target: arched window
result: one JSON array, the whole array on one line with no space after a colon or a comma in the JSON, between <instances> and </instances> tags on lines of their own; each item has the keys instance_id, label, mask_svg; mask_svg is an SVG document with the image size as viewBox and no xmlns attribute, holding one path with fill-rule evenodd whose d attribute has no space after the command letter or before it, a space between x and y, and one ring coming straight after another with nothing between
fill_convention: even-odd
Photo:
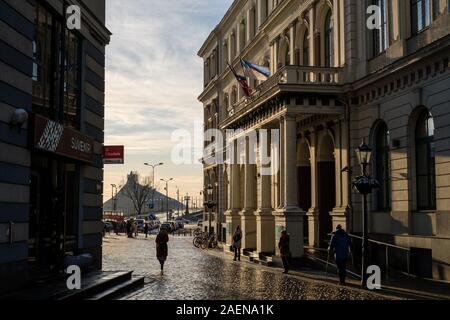
<instances>
[{"instance_id":1,"label":"arched window","mask_svg":"<svg viewBox=\"0 0 450 320\"><path fill-rule=\"evenodd\" d=\"M309 34L308 29L305 29L303 40L303 47L302 45L303 51L303 58L302 65L304 66L308 66L310 65L309 50L310 49L309 42L310 42L309 38Z\"/></svg>"},{"instance_id":2,"label":"arched window","mask_svg":"<svg viewBox=\"0 0 450 320\"><path fill-rule=\"evenodd\" d=\"M381 26L378 30L376 27L373 31L373 55L375 56L386 50L388 46L388 31L387 27L388 13L388 0L373 0L372 3L380 8L381 12Z\"/></svg>"},{"instance_id":3,"label":"arched window","mask_svg":"<svg viewBox=\"0 0 450 320\"><path fill-rule=\"evenodd\" d=\"M391 200L390 196L391 192L390 179L389 156L390 134L386 124L383 122L378 125L376 129L374 138L375 138L374 170L376 179L380 184L380 188L376 190L376 207L377 211L390 211L391 206L390 201Z\"/></svg>"},{"instance_id":4,"label":"arched window","mask_svg":"<svg viewBox=\"0 0 450 320\"><path fill-rule=\"evenodd\" d=\"M419 116L417 123L415 132L416 170L417 200L417 210L436 210L436 193L435 170L435 157L434 134L434 122L431 114L427 111L423 111Z\"/></svg>"},{"instance_id":5,"label":"arched window","mask_svg":"<svg viewBox=\"0 0 450 320\"><path fill-rule=\"evenodd\" d=\"M332 67L333 65L334 47L333 30L333 26L332 11L328 10L325 21L325 66L328 67Z\"/></svg>"}]
</instances>

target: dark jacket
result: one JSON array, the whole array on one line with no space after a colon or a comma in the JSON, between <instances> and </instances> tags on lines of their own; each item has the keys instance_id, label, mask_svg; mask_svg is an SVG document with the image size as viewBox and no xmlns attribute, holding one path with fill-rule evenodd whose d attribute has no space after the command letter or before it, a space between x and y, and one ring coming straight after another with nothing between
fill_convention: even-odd
<instances>
[{"instance_id":1,"label":"dark jacket","mask_svg":"<svg viewBox=\"0 0 450 320\"><path fill-rule=\"evenodd\" d=\"M289 257L291 253L290 252L290 239L289 235L282 235L280 238L278 245L280 252L281 256L284 257Z\"/></svg>"},{"instance_id":2,"label":"dark jacket","mask_svg":"<svg viewBox=\"0 0 450 320\"><path fill-rule=\"evenodd\" d=\"M167 232L163 230L157 236L156 241L155 239L156 244L157 258L159 259L163 258L163 259L167 258L168 254L168 248L167 244L169 241L169 237Z\"/></svg>"},{"instance_id":3,"label":"dark jacket","mask_svg":"<svg viewBox=\"0 0 450 320\"><path fill-rule=\"evenodd\" d=\"M342 229L337 231L333 234L332 240L330 246L329 250L334 250L336 258L341 260L346 259L348 258L349 252L351 248L351 239L347 233L343 230Z\"/></svg>"}]
</instances>

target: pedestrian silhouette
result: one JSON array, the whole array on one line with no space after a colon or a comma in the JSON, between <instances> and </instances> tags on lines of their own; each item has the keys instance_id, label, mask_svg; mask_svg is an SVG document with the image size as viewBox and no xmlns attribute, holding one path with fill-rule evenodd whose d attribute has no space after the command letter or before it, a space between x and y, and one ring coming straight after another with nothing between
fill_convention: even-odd
<instances>
[{"instance_id":1,"label":"pedestrian silhouette","mask_svg":"<svg viewBox=\"0 0 450 320\"><path fill-rule=\"evenodd\" d=\"M144 228L145 237L148 238L148 235L149 227L148 223L145 223Z\"/></svg>"},{"instance_id":2,"label":"pedestrian silhouette","mask_svg":"<svg viewBox=\"0 0 450 320\"><path fill-rule=\"evenodd\" d=\"M351 240L349 235L343 230L341 225L338 225L335 232L333 234L329 249L329 251L334 252L335 256L335 260L338 268L339 280L341 285L345 285L346 279L346 269L348 257L351 250Z\"/></svg>"},{"instance_id":3,"label":"pedestrian silhouette","mask_svg":"<svg viewBox=\"0 0 450 320\"><path fill-rule=\"evenodd\" d=\"M160 230L159 234L157 236L155 241L156 243L156 247L157 259L159 260L161 268L161 274L165 273L164 272L164 265L168 255L168 247L167 243L169 242L169 238L168 234L166 230Z\"/></svg>"},{"instance_id":4,"label":"pedestrian silhouette","mask_svg":"<svg viewBox=\"0 0 450 320\"><path fill-rule=\"evenodd\" d=\"M285 230L283 231L282 231L280 239L278 245L283 264L284 269L283 273L287 274L289 272L291 256L290 245L290 237L286 230Z\"/></svg>"},{"instance_id":5,"label":"pedestrian silhouette","mask_svg":"<svg viewBox=\"0 0 450 320\"><path fill-rule=\"evenodd\" d=\"M237 226L236 230L233 236L233 241L234 257L234 261L240 261L240 254L241 246L242 232L240 226Z\"/></svg>"}]
</instances>

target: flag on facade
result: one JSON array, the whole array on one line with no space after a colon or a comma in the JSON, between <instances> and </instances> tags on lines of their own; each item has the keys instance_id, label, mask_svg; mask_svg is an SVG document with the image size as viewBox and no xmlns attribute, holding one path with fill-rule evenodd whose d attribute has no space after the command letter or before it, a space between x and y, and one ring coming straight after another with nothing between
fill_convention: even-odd
<instances>
[{"instance_id":1,"label":"flag on facade","mask_svg":"<svg viewBox=\"0 0 450 320\"><path fill-rule=\"evenodd\" d=\"M245 76L237 74L237 73L234 69L229 63L228 65L235 77L239 83L244 92L247 97L250 97L252 93L252 90L248 84L247 79Z\"/></svg>"},{"instance_id":2,"label":"flag on facade","mask_svg":"<svg viewBox=\"0 0 450 320\"><path fill-rule=\"evenodd\" d=\"M247 77L262 81L263 81L267 80L270 76L270 71L268 67L266 67L254 64L245 60L241 60L241 65L244 71L244 73Z\"/></svg>"}]
</instances>

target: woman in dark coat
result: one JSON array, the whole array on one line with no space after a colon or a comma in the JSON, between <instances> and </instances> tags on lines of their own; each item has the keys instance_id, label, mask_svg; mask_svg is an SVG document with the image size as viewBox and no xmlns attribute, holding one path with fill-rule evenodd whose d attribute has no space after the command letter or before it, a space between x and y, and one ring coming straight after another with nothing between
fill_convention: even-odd
<instances>
[{"instance_id":1,"label":"woman in dark coat","mask_svg":"<svg viewBox=\"0 0 450 320\"><path fill-rule=\"evenodd\" d=\"M168 234L166 230L160 230L160 231L155 240L156 244L157 259L159 260L161 267L161 273L165 272L164 271L164 264L167 258L168 254L168 247L167 243L169 242L169 238Z\"/></svg>"}]
</instances>

